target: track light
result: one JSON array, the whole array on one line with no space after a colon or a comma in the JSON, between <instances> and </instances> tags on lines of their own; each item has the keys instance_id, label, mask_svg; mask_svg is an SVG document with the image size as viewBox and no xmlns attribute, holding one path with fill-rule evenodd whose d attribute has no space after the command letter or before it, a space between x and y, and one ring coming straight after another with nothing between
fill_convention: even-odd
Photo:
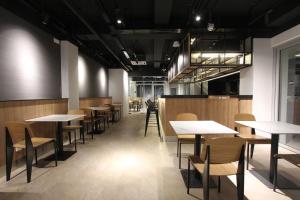
<instances>
[{"instance_id":1,"label":"track light","mask_svg":"<svg viewBox=\"0 0 300 200\"><path fill-rule=\"evenodd\" d=\"M117 19L117 24L122 24L123 23L121 19Z\"/></svg>"},{"instance_id":2,"label":"track light","mask_svg":"<svg viewBox=\"0 0 300 200\"><path fill-rule=\"evenodd\" d=\"M201 20L201 16L200 15L196 15L195 17L195 21L198 22Z\"/></svg>"}]
</instances>

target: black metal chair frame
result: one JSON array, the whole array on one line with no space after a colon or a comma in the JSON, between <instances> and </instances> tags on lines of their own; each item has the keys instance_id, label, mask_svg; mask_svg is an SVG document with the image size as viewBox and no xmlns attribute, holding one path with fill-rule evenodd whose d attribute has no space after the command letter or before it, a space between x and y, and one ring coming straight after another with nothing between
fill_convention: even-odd
<instances>
[{"instance_id":1,"label":"black metal chair frame","mask_svg":"<svg viewBox=\"0 0 300 200\"><path fill-rule=\"evenodd\" d=\"M25 151L27 177L27 181L28 183L31 182L32 167L33 157L33 152L35 152L36 165L37 163L37 146L35 149L33 146L29 132L27 128L25 128ZM13 158L14 151L13 142L11 136L7 127L5 128L6 134L6 179L8 182L11 178L11 173ZM58 148L57 144L55 140L53 140L55 161L55 166L57 166L57 148Z\"/></svg>"}]
</instances>

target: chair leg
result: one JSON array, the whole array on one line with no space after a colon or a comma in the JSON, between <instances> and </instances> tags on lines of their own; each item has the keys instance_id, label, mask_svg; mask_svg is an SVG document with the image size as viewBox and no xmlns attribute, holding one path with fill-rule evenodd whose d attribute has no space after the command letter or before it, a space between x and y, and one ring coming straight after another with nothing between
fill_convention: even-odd
<instances>
[{"instance_id":1,"label":"chair leg","mask_svg":"<svg viewBox=\"0 0 300 200\"><path fill-rule=\"evenodd\" d=\"M35 155L36 167L38 164L38 160L37 153L37 149L35 147L34 151L35 149Z\"/></svg>"},{"instance_id":2,"label":"chair leg","mask_svg":"<svg viewBox=\"0 0 300 200\"><path fill-rule=\"evenodd\" d=\"M144 136L146 137L148 125L150 114L150 112L147 108L146 118L145 131L145 135Z\"/></svg>"},{"instance_id":3,"label":"chair leg","mask_svg":"<svg viewBox=\"0 0 300 200\"><path fill-rule=\"evenodd\" d=\"M13 147L6 147L6 180L9 181L11 176L11 172L13 157L14 150Z\"/></svg>"},{"instance_id":4,"label":"chair leg","mask_svg":"<svg viewBox=\"0 0 300 200\"><path fill-rule=\"evenodd\" d=\"M251 155L250 153L251 160L253 158L254 148L255 145L253 144L251 144Z\"/></svg>"},{"instance_id":5,"label":"chair leg","mask_svg":"<svg viewBox=\"0 0 300 200\"><path fill-rule=\"evenodd\" d=\"M76 134L76 130L74 130L74 142L75 152L77 152L77 144L76 139L77 141Z\"/></svg>"},{"instance_id":6,"label":"chair leg","mask_svg":"<svg viewBox=\"0 0 300 200\"><path fill-rule=\"evenodd\" d=\"M94 132L96 130L92 128L91 134L91 138L94 139ZM90 125L93 126L93 124Z\"/></svg>"},{"instance_id":7,"label":"chair leg","mask_svg":"<svg viewBox=\"0 0 300 200\"><path fill-rule=\"evenodd\" d=\"M179 155L179 139L177 139L177 158Z\"/></svg>"},{"instance_id":8,"label":"chair leg","mask_svg":"<svg viewBox=\"0 0 300 200\"><path fill-rule=\"evenodd\" d=\"M57 166L57 144L55 140L53 142L54 150L55 162L55 166Z\"/></svg>"},{"instance_id":9,"label":"chair leg","mask_svg":"<svg viewBox=\"0 0 300 200\"><path fill-rule=\"evenodd\" d=\"M179 169L181 169L181 159L182 157L181 152L182 144L180 141L179 146Z\"/></svg>"},{"instance_id":10,"label":"chair leg","mask_svg":"<svg viewBox=\"0 0 300 200\"><path fill-rule=\"evenodd\" d=\"M31 182L32 167L33 157L33 149L29 148L26 148L26 161L27 177L27 181L28 183Z\"/></svg>"},{"instance_id":11,"label":"chair leg","mask_svg":"<svg viewBox=\"0 0 300 200\"><path fill-rule=\"evenodd\" d=\"M278 166L278 158L276 154L273 158L274 160L274 170L273 185L273 190L275 193L277 185L277 180Z\"/></svg>"},{"instance_id":12,"label":"chair leg","mask_svg":"<svg viewBox=\"0 0 300 200\"><path fill-rule=\"evenodd\" d=\"M248 142L247 146L247 150L246 161L246 168L248 171L249 167L249 149L250 145Z\"/></svg>"},{"instance_id":13,"label":"chair leg","mask_svg":"<svg viewBox=\"0 0 300 200\"><path fill-rule=\"evenodd\" d=\"M208 176L205 172L202 176L203 188L203 192L204 200L209 200L209 183L210 185L209 181L210 183L209 178L209 174Z\"/></svg>"},{"instance_id":14,"label":"chair leg","mask_svg":"<svg viewBox=\"0 0 300 200\"><path fill-rule=\"evenodd\" d=\"M68 132L69 144L71 144L72 143L71 138L71 132L70 131Z\"/></svg>"},{"instance_id":15,"label":"chair leg","mask_svg":"<svg viewBox=\"0 0 300 200\"><path fill-rule=\"evenodd\" d=\"M188 168L187 181L187 194L189 194L190 184L190 159L188 159Z\"/></svg>"},{"instance_id":16,"label":"chair leg","mask_svg":"<svg viewBox=\"0 0 300 200\"><path fill-rule=\"evenodd\" d=\"M221 178L222 177L218 176L218 191L220 194L221 190Z\"/></svg>"},{"instance_id":17,"label":"chair leg","mask_svg":"<svg viewBox=\"0 0 300 200\"><path fill-rule=\"evenodd\" d=\"M158 135L160 138L161 140L160 126L159 121L158 110L155 110L156 119L157 123L158 131Z\"/></svg>"},{"instance_id":18,"label":"chair leg","mask_svg":"<svg viewBox=\"0 0 300 200\"><path fill-rule=\"evenodd\" d=\"M243 200L244 198L244 175L242 172L241 174L237 174L236 176L237 180L237 192L238 200Z\"/></svg>"}]
</instances>

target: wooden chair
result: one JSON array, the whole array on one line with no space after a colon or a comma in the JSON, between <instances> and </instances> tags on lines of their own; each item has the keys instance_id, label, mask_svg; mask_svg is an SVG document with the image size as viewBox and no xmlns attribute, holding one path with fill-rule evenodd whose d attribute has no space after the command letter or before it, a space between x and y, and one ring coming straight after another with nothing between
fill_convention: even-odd
<instances>
[{"instance_id":1,"label":"wooden chair","mask_svg":"<svg viewBox=\"0 0 300 200\"><path fill-rule=\"evenodd\" d=\"M11 171L14 151L18 149L25 150L26 156L26 162L27 180L28 184L31 180L32 168L33 155L35 152L36 165L38 161L37 154L37 149L42 146L53 142L54 147L55 157L55 166L57 166L57 145L55 139L51 138L35 137L29 125L23 122L5 122L6 142L6 180L9 181L11 177Z\"/></svg>"},{"instance_id":2,"label":"wooden chair","mask_svg":"<svg viewBox=\"0 0 300 200\"><path fill-rule=\"evenodd\" d=\"M80 119L79 118L80 124L81 125L72 125L71 122L68 122L68 125L64 126L63 129L64 132L68 132L69 141L70 145L72 143L71 138L71 134L73 131L74 135L74 143L75 151L77 151L76 138L76 131L79 130L80 132L80 140L82 137L83 143L85 143L84 132L83 122L84 118ZM79 109L74 109L76 110L70 110L69 109L68 114L79 115L84 115L84 111Z\"/></svg>"},{"instance_id":3,"label":"wooden chair","mask_svg":"<svg viewBox=\"0 0 300 200\"><path fill-rule=\"evenodd\" d=\"M274 173L273 186L273 190L275 191L277 186L277 182L278 166L278 159L283 159L300 168L300 154L275 154L273 160L274 158Z\"/></svg>"},{"instance_id":4,"label":"wooden chair","mask_svg":"<svg viewBox=\"0 0 300 200\"><path fill-rule=\"evenodd\" d=\"M83 125L86 130L87 135L89 132L89 125L91 128L91 137L93 140L94 136L94 121L93 114L92 110L85 108L81 108L82 112L83 111L85 116L83 121Z\"/></svg>"},{"instance_id":5,"label":"wooden chair","mask_svg":"<svg viewBox=\"0 0 300 200\"><path fill-rule=\"evenodd\" d=\"M177 157L179 157L179 169L181 169L181 163L182 153L181 155L182 144L194 144L195 140L195 135L193 135L177 134ZM178 121L197 121L198 119L197 115L192 113L179 113L181 114L177 114L176 119Z\"/></svg>"},{"instance_id":6,"label":"wooden chair","mask_svg":"<svg viewBox=\"0 0 300 200\"><path fill-rule=\"evenodd\" d=\"M191 163L196 170L202 174L203 192L204 200L209 200L209 182L210 176L218 176L218 192L222 191L221 190L221 176L236 175L237 181L237 194L238 200L242 200L244 196L244 160L245 140L241 138L235 137L220 137L216 138L208 138L203 142L202 149L200 157L190 156L188 162L188 183L187 192L189 195L190 181L190 165ZM235 162L238 162L238 166L235 165Z\"/></svg>"},{"instance_id":7,"label":"wooden chair","mask_svg":"<svg viewBox=\"0 0 300 200\"><path fill-rule=\"evenodd\" d=\"M235 130L240 132L241 133L237 136L246 140L247 142L247 159L246 157L247 162L246 167L248 171L249 165L249 155L250 153L250 157L253 158L254 149L254 145L257 144L271 144L271 139L257 135L255 133L255 129L252 128L251 131L251 135L247 130L248 128L240 124L235 123ZM255 121L255 116L251 114L241 113L240 114L236 114L234 118L235 121ZM250 151L250 145L251 147L251 154Z\"/></svg>"}]
</instances>

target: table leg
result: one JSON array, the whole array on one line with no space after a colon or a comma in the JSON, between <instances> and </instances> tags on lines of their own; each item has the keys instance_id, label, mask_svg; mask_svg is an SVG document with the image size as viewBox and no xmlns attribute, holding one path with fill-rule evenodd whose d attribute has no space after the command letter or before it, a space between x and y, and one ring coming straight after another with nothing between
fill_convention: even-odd
<instances>
[{"instance_id":1,"label":"table leg","mask_svg":"<svg viewBox=\"0 0 300 200\"><path fill-rule=\"evenodd\" d=\"M200 156L201 144L201 135L197 135L199 134L195 135L195 139L194 152L194 156Z\"/></svg>"},{"instance_id":2,"label":"table leg","mask_svg":"<svg viewBox=\"0 0 300 200\"><path fill-rule=\"evenodd\" d=\"M198 156L198 157L200 156L201 146L201 135L197 135L199 134L195 135L194 151L194 156ZM201 179L201 175L196 169L195 171L195 178L200 179Z\"/></svg>"},{"instance_id":3,"label":"table leg","mask_svg":"<svg viewBox=\"0 0 300 200\"><path fill-rule=\"evenodd\" d=\"M278 153L278 147L279 139L279 135L277 134L272 134L271 139L271 148L270 159L270 163L269 180L272 184L273 183L274 173L274 155Z\"/></svg>"},{"instance_id":4,"label":"table leg","mask_svg":"<svg viewBox=\"0 0 300 200\"><path fill-rule=\"evenodd\" d=\"M58 150L58 154L63 154L63 139L62 126L62 122L57 122L57 135L56 133L57 137Z\"/></svg>"}]
</instances>

